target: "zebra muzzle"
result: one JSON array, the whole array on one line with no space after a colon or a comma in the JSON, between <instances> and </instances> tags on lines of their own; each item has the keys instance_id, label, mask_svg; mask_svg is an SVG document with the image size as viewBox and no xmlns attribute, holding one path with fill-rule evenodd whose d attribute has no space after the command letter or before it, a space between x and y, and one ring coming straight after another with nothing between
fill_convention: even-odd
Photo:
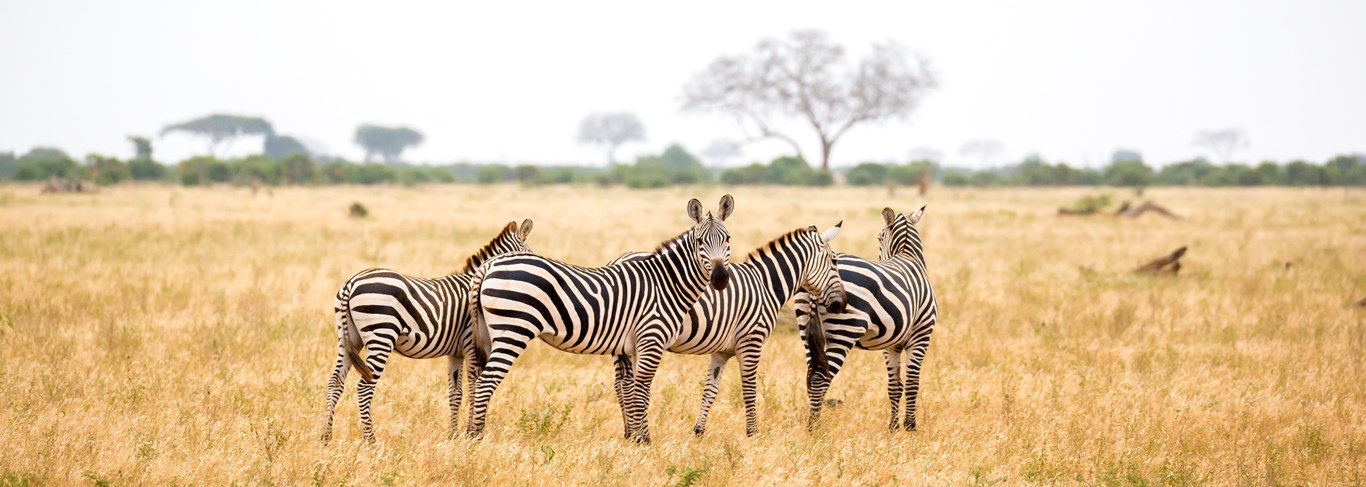
<instances>
[{"instance_id":1,"label":"zebra muzzle","mask_svg":"<svg viewBox=\"0 0 1366 487\"><path fill-rule=\"evenodd\" d=\"M730 275L728 270L724 264L719 262L713 261L712 270L710 280L712 288L719 291L727 288L730 279Z\"/></svg>"}]
</instances>

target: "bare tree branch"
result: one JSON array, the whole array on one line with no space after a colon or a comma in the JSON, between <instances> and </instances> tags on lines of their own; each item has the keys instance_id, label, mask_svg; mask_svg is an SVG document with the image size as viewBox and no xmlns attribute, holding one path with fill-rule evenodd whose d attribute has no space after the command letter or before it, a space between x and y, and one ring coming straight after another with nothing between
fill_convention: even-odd
<instances>
[{"instance_id":1,"label":"bare tree branch","mask_svg":"<svg viewBox=\"0 0 1366 487\"><path fill-rule=\"evenodd\" d=\"M831 148L852 128L863 124L906 118L914 110L920 97L936 86L935 78L925 60L890 42L874 45L869 55L852 67L847 61L843 47L833 43L823 31L799 30L782 39L765 39L758 44L752 54L718 58L684 88L684 110L729 113L741 121L754 122L763 138L778 138L791 144L803 160L801 149L794 138L775 129L770 119L777 117L795 118L807 124L815 131L822 150L821 169L829 170Z\"/></svg>"}]
</instances>

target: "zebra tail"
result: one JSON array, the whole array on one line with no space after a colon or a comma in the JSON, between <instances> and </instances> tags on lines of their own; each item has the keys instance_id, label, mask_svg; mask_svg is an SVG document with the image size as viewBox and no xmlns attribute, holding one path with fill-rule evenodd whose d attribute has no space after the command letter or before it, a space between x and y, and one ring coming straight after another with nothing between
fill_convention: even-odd
<instances>
[{"instance_id":1,"label":"zebra tail","mask_svg":"<svg viewBox=\"0 0 1366 487\"><path fill-rule=\"evenodd\" d=\"M481 286L486 266L482 266L473 272L468 298L468 308L474 341L474 359L481 369L487 364L491 349L491 338L488 327L481 308Z\"/></svg>"},{"instance_id":2,"label":"zebra tail","mask_svg":"<svg viewBox=\"0 0 1366 487\"><path fill-rule=\"evenodd\" d=\"M813 370L820 373L824 376L829 376L830 369L826 351L826 342L821 318L817 306L813 303L810 307L809 321L806 325L805 338L807 348L811 357L811 363Z\"/></svg>"},{"instance_id":3,"label":"zebra tail","mask_svg":"<svg viewBox=\"0 0 1366 487\"><path fill-rule=\"evenodd\" d=\"M373 372L361 357L359 353L363 343L351 312L350 300L352 283L348 281L345 296L341 304L344 308L345 333L344 348L347 359L360 375L362 379L368 382L373 382L375 378Z\"/></svg>"}]
</instances>

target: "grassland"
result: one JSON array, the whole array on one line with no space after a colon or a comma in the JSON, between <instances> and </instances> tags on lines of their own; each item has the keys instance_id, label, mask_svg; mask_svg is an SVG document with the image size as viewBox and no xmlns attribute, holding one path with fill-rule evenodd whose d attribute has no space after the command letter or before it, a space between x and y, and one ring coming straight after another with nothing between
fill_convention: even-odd
<instances>
[{"instance_id":1,"label":"grassland","mask_svg":"<svg viewBox=\"0 0 1366 487\"><path fill-rule=\"evenodd\" d=\"M882 356L857 352L830 392L844 404L828 410L817 432L805 432L802 352L789 313L766 348L760 374L760 435L746 439L736 369L728 369L705 437L691 436L706 357L665 356L650 413L655 444L640 447L623 441L606 358L565 354L537 344L520 360L493 403L487 439L478 443L448 437L443 361L393 360L375 399L378 445L361 441L352 389L343 399L332 445L318 443L326 376L336 351L331 299L341 282L359 269L382 265L418 275L446 274L509 220L534 218L533 247L545 255L583 264L602 263L624 250L645 249L687 227L683 203L693 195L711 203L726 190L714 187L654 190L450 186L276 189L271 197L233 188L117 187L92 195L42 196L32 185L0 187L0 483L209 484L600 484L619 485L922 484L1362 484L1366 479L1366 312L1350 304L1366 296L1366 193L1337 190L1149 190L1146 194L1188 219L1056 218L1055 209L1095 190L943 190L924 199L880 190L732 188L738 206L730 224L737 256L798 225L846 223L835 248L875 256L880 208L930 206L921 226L942 314L924 371L919 432L888 433ZM1177 279L1133 277L1124 271L1183 244L1191 247ZM357 221L345 215L353 200L369 206L371 217Z\"/></svg>"}]
</instances>

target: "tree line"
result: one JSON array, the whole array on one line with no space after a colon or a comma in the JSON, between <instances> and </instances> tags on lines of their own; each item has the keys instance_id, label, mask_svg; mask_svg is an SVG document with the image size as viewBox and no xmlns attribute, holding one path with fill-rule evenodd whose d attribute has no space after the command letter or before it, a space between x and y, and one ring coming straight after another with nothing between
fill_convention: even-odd
<instances>
[{"instance_id":1,"label":"tree line","mask_svg":"<svg viewBox=\"0 0 1366 487\"><path fill-rule=\"evenodd\" d=\"M779 157L771 161L724 169L705 166L699 158L680 145L673 144L660 153L638 156L634 161L604 167L565 165L462 163L430 165L362 163L295 152L279 157L263 154L227 159L199 155L168 166L152 160L139 138L131 138L138 156L125 160L92 153L79 161L59 149L40 147L21 155L0 152L0 181L45 181L53 178L84 180L106 185L132 181L156 181L192 186L223 184L308 185L331 184L516 183L531 185L574 184L619 185L634 188L651 188L693 184L831 186L839 181L852 186L914 186L924 173L945 186L1126 186L1366 186L1366 155L1341 155L1319 164L1298 160L1283 164L1267 161L1255 165L1215 164L1200 158L1152 168L1136 152L1118 151L1107 166L1096 168L1074 167L1062 162L1050 163L1034 155L1015 165L978 170L942 166L928 159L901 163L868 162L824 172L793 156Z\"/></svg>"}]
</instances>

